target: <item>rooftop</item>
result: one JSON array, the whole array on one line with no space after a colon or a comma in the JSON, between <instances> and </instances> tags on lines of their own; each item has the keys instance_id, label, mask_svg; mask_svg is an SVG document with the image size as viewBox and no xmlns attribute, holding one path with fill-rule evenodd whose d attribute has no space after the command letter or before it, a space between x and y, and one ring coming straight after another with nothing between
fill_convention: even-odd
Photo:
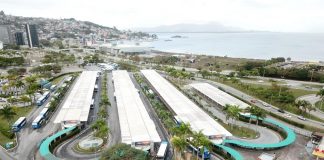
<instances>
[{"instance_id":1,"label":"rooftop","mask_svg":"<svg viewBox=\"0 0 324 160\"><path fill-rule=\"evenodd\" d=\"M161 140L159 136L154 123L151 119L139 95L138 91L135 87L131 80L127 71L122 70L112 71L115 90L114 94L116 98L118 112L119 120L121 131L122 142L127 144L131 144L137 142L160 142Z\"/></svg>"},{"instance_id":2,"label":"rooftop","mask_svg":"<svg viewBox=\"0 0 324 160\"><path fill-rule=\"evenodd\" d=\"M68 121L75 122L75 121L80 122L84 122L88 120L88 117L90 109L91 102L96 81L97 71L83 71L76 82L67 98L64 103L55 120L54 123L59 123Z\"/></svg>"},{"instance_id":3,"label":"rooftop","mask_svg":"<svg viewBox=\"0 0 324 160\"><path fill-rule=\"evenodd\" d=\"M236 98L221 90L207 83L193 83L195 84L190 84L191 87L203 94L218 104L222 106L224 106L227 104L232 105L236 105L240 107L242 109L249 107L249 105Z\"/></svg>"},{"instance_id":4,"label":"rooftop","mask_svg":"<svg viewBox=\"0 0 324 160\"><path fill-rule=\"evenodd\" d=\"M212 139L215 138L219 138L233 135L224 128L224 127L219 124L212 118L184 95L178 90L174 86L161 76L154 70L141 70L142 73L153 87L164 100L167 104L177 115L180 119L182 121L190 124L192 129L197 132L202 131L204 135Z\"/></svg>"}]
</instances>

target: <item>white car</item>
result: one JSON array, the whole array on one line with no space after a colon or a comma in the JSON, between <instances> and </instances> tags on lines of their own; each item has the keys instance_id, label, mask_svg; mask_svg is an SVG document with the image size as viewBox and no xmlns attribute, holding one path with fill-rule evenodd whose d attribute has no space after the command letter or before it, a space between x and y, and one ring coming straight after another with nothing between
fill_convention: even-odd
<instances>
[{"instance_id":1,"label":"white car","mask_svg":"<svg viewBox=\"0 0 324 160\"><path fill-rule=\"evenodd\" d=\"M306 118L302 116L298 116L297 118L301 120L306 121Z\"/></svg>"},{"instance_id":2,"label":"white car","mask_svg":"<svg viewBox=\"0 0 324 160\"><path fill-rule=\"evenodd\" d=\"M292 116L290 114L286 113L284 116L288 118L291 118Z\"/></svg>"}]
</instances>

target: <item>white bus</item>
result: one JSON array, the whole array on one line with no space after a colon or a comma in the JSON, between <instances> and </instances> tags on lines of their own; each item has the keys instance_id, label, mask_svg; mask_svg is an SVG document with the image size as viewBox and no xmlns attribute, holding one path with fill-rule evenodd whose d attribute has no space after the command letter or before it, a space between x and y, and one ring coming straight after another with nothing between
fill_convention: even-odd
<instances>
[{"instance_id":1,"label":"white bus","mask_svg":"<svg viewBox=\"0 0 324 160\"><path fill-rule=\"evenodd\" d=\"M94 107L94 99L92 99L90 107L92 110Z\"/></svg>"},{"instance_id":2,"label":"white bus","mask_svg":"<svg viewBox=\"0 0 324 160\"><path fill-rule=\"evenodd\" d=\"M98 85L96 84L94 88L94 91L97 92L98 90Z\"/></svg>"},{"instance_id":3,"label":"white bus","mask_svg":"<svg viewBox=\"0 0 324 160\"><path fill-rule=\"evenodd\" d=\"M35 119L32 123L32 128L35 129L36 129L40 128L43 122L44 121L43 116L40 115L35 118Z\"/></svg>"},{"instance_id":4,"label":"white bus","mask_svg":"<svg viewBox=\"0 0 324 160\"><path fill-rule=\"evenodd\" d=\"M164 160L165 159L168 146L168 142L166 141L162 141L160 145L159 149L157 153L156 159L159 160Z\"/></svg>"},{"instance_id":5,"label":"white bus","mask_svg":"<svg viewBox=\"0 0 324 160\"><path fill-rule=\"evenodd\" d=\"M49 112L49 108L43 108L43 109L40 113L39 115L43 117L45 119L47 119ZM49 102L48 104L50 104Z\"/></svg>"},{"instance_id":6,"label":"white bus","mask_svg":"<svg viewBox=\"0 0 324 160\"><path fill-rule=\"evenodd\" d=\"M20 117L12 126L12 130L15 132L19 132L21 128L25 125L27 120L26 121L26 117Z\"/></svg>"}]
</instances>

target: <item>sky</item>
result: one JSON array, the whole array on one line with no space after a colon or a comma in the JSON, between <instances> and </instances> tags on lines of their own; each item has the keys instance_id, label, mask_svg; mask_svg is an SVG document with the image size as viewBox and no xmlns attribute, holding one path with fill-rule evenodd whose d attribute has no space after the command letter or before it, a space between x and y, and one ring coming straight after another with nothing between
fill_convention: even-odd
<instances>
[{"instance_id":1,"label":"sky","mask_svg":"<svg viewBox=\"0 0 324 160\"><path fill-rule=\"evenodd\" d=\"M0 0L0 10L2 10L7 14L22 16L57 18L74 18L94 22L106 26L115 26L121 29L141 28L152 27L163 25L170 25L184 23L192 24L219 23L228 26L251 30L255 30L283 32L319 32L324 33L324 0Z\"/></svg>"}]
</instances>

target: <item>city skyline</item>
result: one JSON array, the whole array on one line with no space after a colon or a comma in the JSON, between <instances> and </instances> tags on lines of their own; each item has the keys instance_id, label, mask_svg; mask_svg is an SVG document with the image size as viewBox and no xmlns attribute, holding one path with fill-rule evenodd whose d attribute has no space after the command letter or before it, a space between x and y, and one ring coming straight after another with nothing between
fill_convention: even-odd
<instances>
[{"instance_id":1,"label":"city skyline","mask_svg":"<svg viewBox=\"0 0 324 160\"><path fill-rule=\"evenodd\" d=\"M91 2L71 0L67 2L61 0L55 1L50 1L32 0L27 2L16 0L2 0L2 9L7 14L29 17L62 18L75 18L79 20L88 21L111 27L114 26L123 29L141 28L154 27L162 25L172 25L181 23L192 24L203 24L215 22L231 27L238 27L243 29L252 30L283 32L324 32L324 11L321 10L324 6L324 2L319 0L299 0L295 1L291 0L283 1L275 0L271 1L257 0L213 0L195 1L191 0L187 1L180 0L176 1L166 0L168 1L156 1L152 2L147 0L131 1L124 0L120 1L110 1L96 0Z\"/></svg>"}]
</instances>

